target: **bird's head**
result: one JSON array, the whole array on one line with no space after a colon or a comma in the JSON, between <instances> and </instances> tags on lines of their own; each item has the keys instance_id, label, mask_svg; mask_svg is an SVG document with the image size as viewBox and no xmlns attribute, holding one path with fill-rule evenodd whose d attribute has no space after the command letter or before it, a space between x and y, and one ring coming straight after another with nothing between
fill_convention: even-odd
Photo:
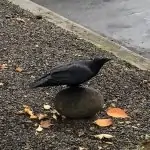
<instances>
[{"instance_id":1,"label":"bird's head","mask_svg":"<svg viewBox=\"0 0 150 150\"><path fill-rule=\"evenodd\" d=\"M91 69L94 73L98 73L102 66L107 62L111 60L110 58L96 57L95 57L92 62Z\"/></svg>"},{"instance_id":2,"label":"bird's head","mask_svg":"<svg viewBox=\"0 0 150 150\"><path fill-rule=\"evenodd\" d=\"M97 57L95 57L93 61L95 64L102 64L102 65L111 60L110 58Z\"/></svg>"}]
</instances>

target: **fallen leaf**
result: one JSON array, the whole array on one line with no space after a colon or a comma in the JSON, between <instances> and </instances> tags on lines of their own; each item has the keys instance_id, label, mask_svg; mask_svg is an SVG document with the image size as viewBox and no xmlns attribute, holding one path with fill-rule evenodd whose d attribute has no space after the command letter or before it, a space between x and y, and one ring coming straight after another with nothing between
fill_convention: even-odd
<instances>
[{"instance_id":1,"label":"fallen leaf","mask_svg":"<svg viewBox=\"0 0 150 150\"><path fill-rule=\"evenodd\" d=\"M33 113L30 106L24 105L23 104L24 110L24 112L30 115L30 116L34 114Z\"/></svg>"},{"instance_id":2,"label":"fallen leaf","mask_svg":"<svg viewBox=\"0 0 150 150\"><path fill-rule=\"evenodd\" d=\"M96 119L98 120L94 121L95 124L101 127L106 127L112 125L112 119Z\"/></svg>"},{"instance_id":3,"label":"fallen leaf","mask_svg":"<svg viewBox=\"0 0 150 150\"><path fill-rule=\"evenodd\" d=\"M117 118L128 118L129 117L123 109L117 108L111 108L111 107L107 109L107 115Z\"/></svg>"},{"instance_id":4,"label":"fallen leaf","mask_svg":"<svg viewBox=\"0 0 150 150\"><path fill-rule=\"evenodd\" d=\"M109 134L97 134L99 135L94 135L95 138L103 139L104 138L109 139L115 137Z\"/></svg>"},{"instance_id":5,"label":"fallen leaf","mask_svg":"<svg viewBox=\"0 0 150 150\"><path fill-rule=\"evenodd\" d=\"M34 115L33 111L32 111L30 106L24 105L23 104L24 110L24 112L28 114L30 117L30 119L37 119L37 117L38 116Z\"/></svg>"},{"instance_id":6,"label":"fallen leaf","mask_svg":"<svg viewBox=\"0 0 150 150\"><path fill-rule=\"evenodd\" d=\"M36 114L36 115L40 121L41 120L47 118L49 116L46 114Z\"/></svg>"},{"instance_id":7,"label":"fallen leaf","mask_svg":"<svg viewBox=\"0 0 150 150\"><path fill-rule=\"evenodd\" d=\"M36 130L36 131L40 132L44 129L39 125L37 129Z\"/></svg>"},{"instance_id":8,"label":"fallen leaf","mask_svg":"<svg viewBox=\"0 0 150 150\"><path fill-rule=\"evenodd\" d=\"M57 120L57 116L54 114L52 115L53 119Z\"/></svg>"},{"instance_id":9,"label":"fallen leaf","mask_svg":"<svg viewBox=\"0 0 150 150\"><path fill-rule=\"evenodd\" d=\"M60 115L58 111L56 109L52 109L54 110L51 110L51 113L55 114Z\"/></svg>"},{"instance_id":10,"label":"fallen leaf","mask_svg":"<svg viewBox=\"0 0 150 150\"><path fill-rule=\"evenodd\" d=\"M8 68L7 65L8 64L0 64L0 70L2 70Z\"/></svg>"},{"instance_id":11,"label":"fallen leaf","mask_svg":"<svg viewBox=\"0 0 150 150\"><path fill-rule=\"evenodd\" d=\"M48 110L51 109L51 106L47 104L44 104L44 109Z\"/></svg>"},{"instance_id":12,"label":"fallen leaf","mask_svg":"<svg viewBox=\"0 0 150 150\"><path fill-rule=\"evenodd\" d=\"M50 123L50 120L44 120L46 121L41 121L40 124L41 127L44 128L48 128L52 125L54 125Z\"/></svg>"},{"instance_id":13,"label":"fallen leaf","mask_svg":"<svg viewBox=\"0 0 150 150\"><path fill-rule=\"evenodd\" d=\"M36 115L32 114L30 117L30 119L37 119L38 117Z\"/></svg>"},{"instance_id":14,"label":"fallen leaf","mask_svg":"<svg viewBox=\"0 0 150 150\"><path fill-rule=\"evenodd\" d=\"M24 70L22 68L18 67L14 70L17 72L22 72Z\"/></svg>"}]
</instances>

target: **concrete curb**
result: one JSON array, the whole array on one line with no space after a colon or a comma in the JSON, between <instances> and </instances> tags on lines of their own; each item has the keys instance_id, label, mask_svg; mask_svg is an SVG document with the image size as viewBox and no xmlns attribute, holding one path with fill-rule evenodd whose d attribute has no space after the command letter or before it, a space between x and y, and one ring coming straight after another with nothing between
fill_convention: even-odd
<instances>
[{"instance_id":1,"label":"concrete curb","mask_svg":"<svg viewBox=\"0 0 150 150\"><path fill-rule=\"evenodd\" d=\"M59 15L54 12L53 12L48 9L33 2L29 0L7 0L10 2L21 7L21 8L29 11L35 15L41 15L47 20L64 29L73 33L77 35L81 38L85 39L87 41L92 43L103 50L110 52L119 58L133 65L142 70L146 70L150 71L150 59L144 58L143 56L139 55L120 45L119 44L109 40L109 39L86 28L78 24L71 21L66 18Z\"/></svg>"}]
</instances>

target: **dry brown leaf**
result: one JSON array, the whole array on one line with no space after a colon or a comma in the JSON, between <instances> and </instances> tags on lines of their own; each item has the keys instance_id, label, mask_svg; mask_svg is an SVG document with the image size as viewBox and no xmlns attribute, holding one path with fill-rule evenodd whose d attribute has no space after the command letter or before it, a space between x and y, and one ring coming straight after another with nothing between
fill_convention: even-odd
<instances>
[{"instance_id":1,"label":"dry brown leaf","mask_svg":"<svg viewBox=\"0 0 150 150\"><path fill-rule=\"evenodd\" d=\"M112 125L112 119L96 119L98 120L94 121L95 124L101 127L106 127Z\"/></svg>"},{"instance_id":2,"label":"dry brown leaf","mask_svg":"<svg viewBox=\"0 0 150 150\"><path fill-rule=\"evenodd\" d=\"M110 108L112 107L108 108L106 112L108 113L106 114L112 117L119 118L128 118L129 117L123 109L117 108Z\"/></svg>"},{"instance_id":3,"label":"dry brown leaf","mask_svg":"<svg viewBox=\"0 0 150 150\"><path fill-rule=\"evenodd\" d=\"M24 110L24 112L31 116L32 114L33 116L33 113L30 106L24 105L23 104Z\"/></svg>"},{"instance_id":4,"label":"dry brown leaf","mask_svg":"<svg viewBox=\"0 0 150 150\"><path fill-rule=\"evenodd\" d=\"M8 68L7 65L8 64L0 64L0 70L2 70Z\"/></svg>"},{"instance_id":5,"label":"dry brown leaf","mask_svg":"<svg viewBox=\"0 0 150 150\"><path fill-rule=\"evenodd\" d=\"M30 119L36 119L39 118L35 115L32 115L31 114Z\"/></svg>"},{"instance_id":6,"label":"dry brown leaf","mask_svg":"<svg viewBox=\"0 0 150 150\"><path fill-rule=\"evenodd\" d=\"M23 104L24 110L24 112L28 114L30 117L30 119L37 119L37 117L38 116L34 115L33 111L32 111L30 106L24 105Z\"/></svg>"},{"instance_id":7,"label":"dry brown leaf","mask_svg":"<svg viewBox=\"0 0 150 150\"><path fill-rule=\"evenodd\" d=\"M99 135L94 135L95 138L103 139L104 138L109 139L115 137L109 134L97 134Z\"/></svg>"},{"instance_id":8,"label":"dry brown leaf","mask_svg":"<svg viewBox=\"0 0 150 150\"><path fill-rule=\"evenodd\" d=\"M22 72L24 70L22 68L18 67L14 70L17 72Z\"/></svg>"},{"instance_id":9,"label":"dry brown leaf","mask_svg":"<svg viewBox=\"0 0 150 150\"><path fill-rule=\"evenodd\" d=\"M36 131L40 132L44 129L39 125L37 129L36 130Z\"/></svg>"},{"instance_id":10,"label":"dry brown leaf","mask_svg":"<svg viewBox=\"0 0 150 150\"><path fill-rule=\"evenodd\" d=\"M30 106L24 105L23 104L24 110L24 112L30 115L32 115L32 112Z\"/></svg>"},{"instance_id":11,"label":"dry brown leaf","mask_svg":"<svg viewBox=\"0 0 150 150\"><path fill-rule=\"evenodd\" d=\"M46 121L41 121L40 124L41 127L44 128L48 128L52 125L54 125L50 123L50 120L44 120Z\"/></svg>"},{"instance_id":12,"label":"dry brown leaf","mask_svg":"<svg viewBox=\"0 0 150 150\"><path fill-rule=\"evenodd\" d=\"M43 114L39 113L41 114L36 114L36 115L40 121L41 120L47 118L49 116L47 114Z\"/></svg>"}]
</instances>

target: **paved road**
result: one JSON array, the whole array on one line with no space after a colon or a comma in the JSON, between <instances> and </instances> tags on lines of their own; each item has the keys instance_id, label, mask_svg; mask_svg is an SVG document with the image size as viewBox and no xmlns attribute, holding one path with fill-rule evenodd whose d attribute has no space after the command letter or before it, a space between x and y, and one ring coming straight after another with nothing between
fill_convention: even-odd
<instances>
[{"instance_id":1,"label":"paved road","mask_svg":"<svg viewBox=\"0 0 150 150\"><path fill-rule=\"evenodd\" d=\"M124 45L131 48L146 57L150 57L150 0L94 0L85 0L87 1L79 0L33 0L33 1L50 9L64 16L93 30L121 42Z\"/></svg>"}]
</instances>

